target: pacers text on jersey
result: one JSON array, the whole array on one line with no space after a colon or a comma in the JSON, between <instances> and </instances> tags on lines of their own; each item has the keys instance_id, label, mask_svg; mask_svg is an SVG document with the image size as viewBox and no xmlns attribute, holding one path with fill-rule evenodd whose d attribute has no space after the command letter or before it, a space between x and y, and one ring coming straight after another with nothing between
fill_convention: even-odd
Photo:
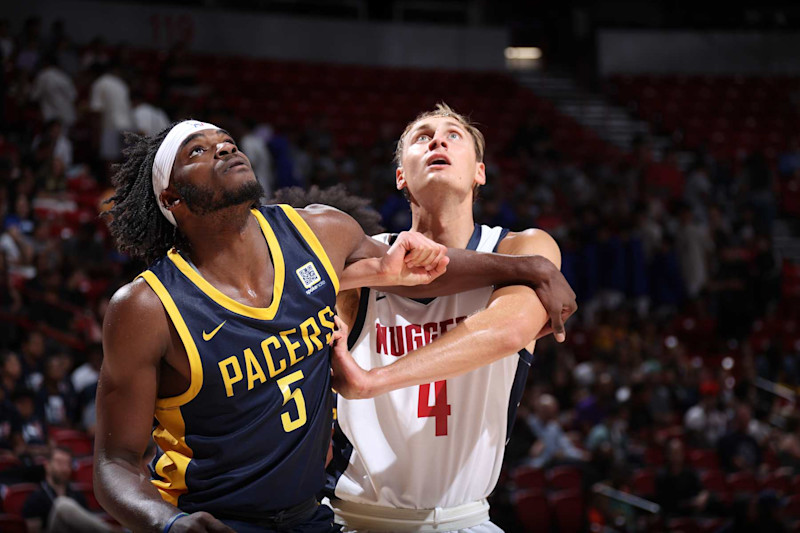
<instances>
[{"instance_id":1,"label":"pacers text on jersey","mask_svg":"<svg viewBox=\"0 0 800 533\"><path fill-rule=\"evenodd\" d=\"M231 397L235 394L234 385L247 379L247 390L252 390L255 385L267 382L267 373L271 380L311 354L321 350L329 343L334 329L333 314L330 306L325 306L316 317L312 316L301 322L297 328L292 328L266 338L260 344L261 358L256 357L253 347L244 349L241 355L232 355L218 363L227 397ZM241 384L236 390L243 390L245 384ZM266 367L265 371L262 361Z\"/></svg>"}]
</instances>

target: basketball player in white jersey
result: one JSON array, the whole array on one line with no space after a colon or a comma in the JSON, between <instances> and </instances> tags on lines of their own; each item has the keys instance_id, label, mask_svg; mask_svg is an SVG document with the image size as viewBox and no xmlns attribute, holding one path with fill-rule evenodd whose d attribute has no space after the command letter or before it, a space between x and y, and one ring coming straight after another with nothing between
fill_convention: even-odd
<instances>
[{"instance_id":1,"label":"basketball player in white jersey","mask_svg":"<svg viewBox=\"0 0 800 533\"><path fill-rule=\"evenodd\" d=\"M334 384L339 392L332 460L328 468L331 505L345 530L364 532L437 531L494 532L502 530L490 522L487 499L496 484L515 411L521 397L536 338L553 330L547 326L548 314L534 290L526 285L473 290L435 299L415 300L364 288L358 300L337 302L339 316L352 325L348 340L351 357L339 339L334 358ZM474 191L485 182L483 135L464 117L440 103L434 111L422 114L409 124L398 142L396 184L406 192L411 205L413 229L446 246L507 254L533 254L545 257L560 268L560 251L554 240L542 230L532 229L517 233L475 224L472 213ZM565 317L575 311L573 292L571 304L565 305ZM563 329L559 323L557 338L563 341ZM353 386L345 386L341 377L346 375ZM379 238L389 243L393 236L383 234Z\"/></svg>"}]
</instances>

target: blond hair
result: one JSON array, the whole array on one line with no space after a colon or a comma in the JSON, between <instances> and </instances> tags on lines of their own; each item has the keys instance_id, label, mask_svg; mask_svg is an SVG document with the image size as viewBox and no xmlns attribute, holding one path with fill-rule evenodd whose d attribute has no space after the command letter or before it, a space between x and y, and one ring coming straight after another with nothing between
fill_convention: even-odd
<instances>
[{"instance_id":1,"label":"blond hair","mask_svg":"<svg viewBox=\"0 0 800 533\"><path fill-rule=\"evenodd\" d=\"M420 113L415 119L408 123L398 141L394 160L398 167L402 166L401 160L403 151L405 144L405 138L416 123L424 119L434 117L447 117L455 119L472 137L475 149L477 162L482 162L485 150L485 139L483 135L473 122L467 117L458 113L445 103L441 102L436 104L435 110Z\"/></svg>"}]
</instances>

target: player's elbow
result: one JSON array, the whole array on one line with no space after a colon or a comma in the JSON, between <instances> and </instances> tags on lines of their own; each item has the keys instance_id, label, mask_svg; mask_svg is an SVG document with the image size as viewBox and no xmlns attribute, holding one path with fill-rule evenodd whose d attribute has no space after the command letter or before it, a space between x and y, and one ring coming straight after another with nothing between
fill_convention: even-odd
<instances>
[{"instance_id":1,"label":"player's elbow","mask_svg":"<svg viewBox=\"0 0 800 533\"><path fill-rule=\"evenodd\" d=\"M537 327L537 323L534 314L527 309L523 308L516 310L508 316L501 329L498 341L503 353L510 354L518 352L530 343L535 337L541 326Z\"/></svg>"}]
</instances>

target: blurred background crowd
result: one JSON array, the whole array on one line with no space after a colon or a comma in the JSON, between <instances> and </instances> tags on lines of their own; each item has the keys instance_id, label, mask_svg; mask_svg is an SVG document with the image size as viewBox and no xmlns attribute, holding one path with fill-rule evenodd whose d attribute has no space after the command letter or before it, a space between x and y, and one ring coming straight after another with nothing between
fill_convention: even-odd
<instances>
[{"instance_id":1,"label":"blurred background crowd","mask_svg":"<svg viewBox=\"0 0 800 533\"><path fill-rule=\"evenodd\" d=\"M539 226L552 234L561 246L564 273L577 293L580 310L568 323L566 344L540 340L506 457L506 467L493 500L493 520L509 531L533 530L532 523L563 530L736 530L793 528L800 515L800 420L794 395L800 382L800 265L774 248L775 229L796 235L800 170L796 104L782 112L789 133L773 141L740 146L695 136L682 121L671 124L666 113L648 112L647 94L697 84L737 86L746 96L776 85L778 93L795 94L797 79L778 80L622 77L606 79L598 90L650 123L669 142L656 145L648 131L634 135L627 150L604 141L541 96L502 74L306 64L194 53L182 42L166 50L147 50L101 39L77 43L64 23L31 18L19 26L0 19L0 470L0 482L10 486L36 480L48 458L48 444L59 443L73 449L76 479L90 494L90 454L98 371L102 361L101 326L110 295L145 267L116 251L100 213L110 192L109 177L124 145L123 132L157 133L174 120L192 117L216 123L234 134L269 196L280 187L345 184L352 193L371 199L389 232L407 229L411 218L405 198L395 190L393 153L404 124L442 100L478 121L487 137L487 181L475 206L477 222L517 229ZM661 506L658 513L613 491L636 495Z\"/></svg>"}]
</instances>

